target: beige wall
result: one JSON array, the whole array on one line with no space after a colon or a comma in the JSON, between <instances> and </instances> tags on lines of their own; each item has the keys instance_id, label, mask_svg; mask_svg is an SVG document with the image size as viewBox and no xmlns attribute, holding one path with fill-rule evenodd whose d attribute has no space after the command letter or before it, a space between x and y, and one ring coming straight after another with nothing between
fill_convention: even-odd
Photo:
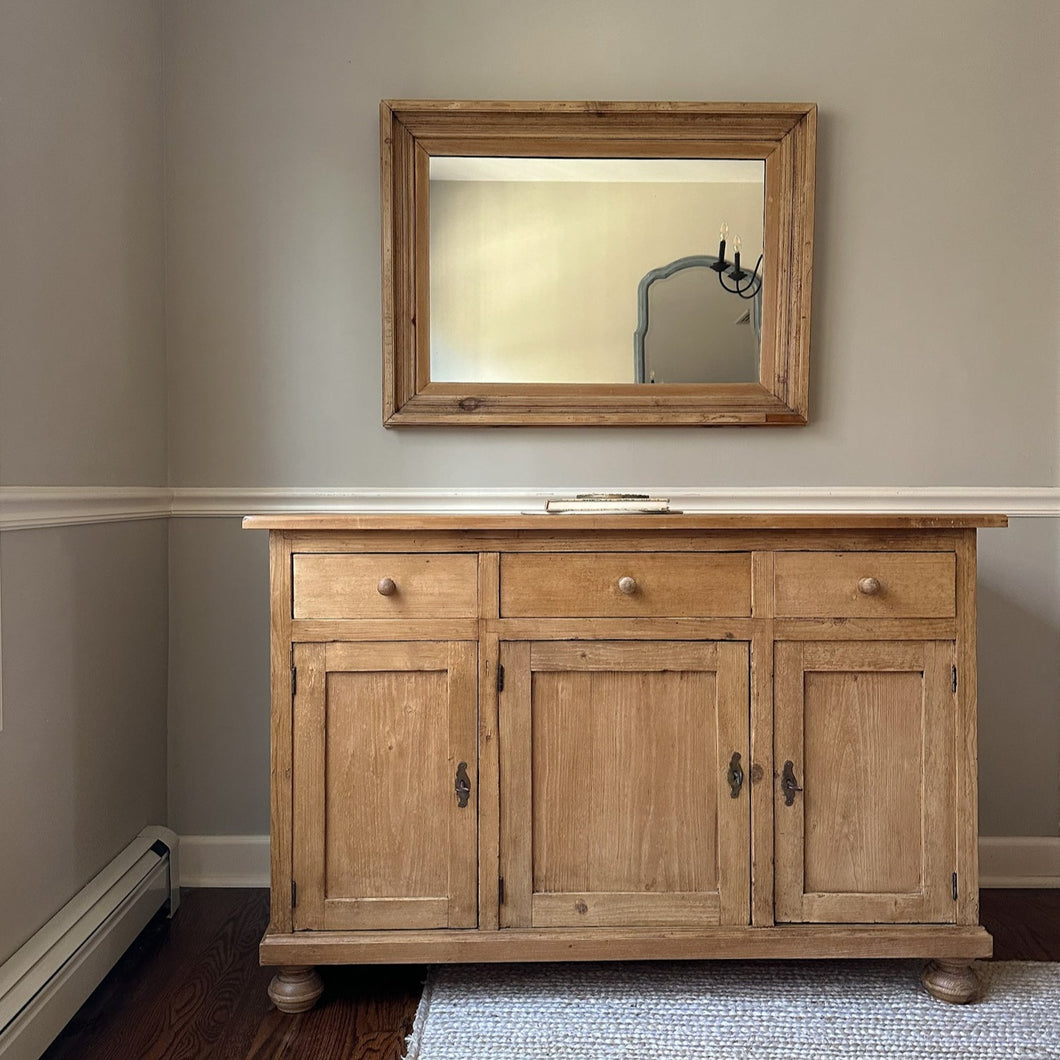
<instances>
[{"instance_id":1,"label":"beige wall","mask_svg":"<svg viewBox=\"0 0 1060 1060\"><path fill-rule=\"evenodd\" d=\"M165 378L161 326L163 304L160 92L161 0L4 0L0 13L0 88L3 149L0 187L0 485L154 485L166 482Z\"/></svg>"},{"instance_id":2,"label":"beige wall","mask_svg":"<svg viewBox=\"0 0 1060 1060\"><path fill-rule=\"evenodd\" d=\"M166 522L152 521L4 533L2 545L4 718L0 741L0 963L148 824L166 823Z\"/></svg>"},{"instance_id":3,"label":"beige wall","mask_svg":"<svg viewBox=\"0 0 1060 1060\"><path fill-rule=\"evenodd\" d=\"M1054 85L1060 10L1051 0L868 3L843 0L687 0L497 3L492 0L303 0L10 0L0 26L3 137L0 291L0 483L249 487L723 487L738 485L1060 486L1060 101ZM799 430L383 430L380 411L378 99L413 97L817 100L820 110L810 427ZM169 824L189 833L260 833L267 830L265 536L239 531L236 520L173 520L169 529L168 757L157 746L165 684L166 538L160 523L5 533L3 541L5 714L0 750L26 784L0 789L5 845L27 858L17 875L0 873L0 957L163 805L156 777L168 773ZM987 833L1056 835L1060 818L1060 535L1054 519L1031 519L982 535L982 822ZM71 856L71 819L89 808L105 830ZM161 93L165 96L165 311L163 320ZM45 820L35 805L65 807Z\"/></svg>"},{"instance_id":4,"label":"beige wall","mask_svg":"<svg viewBox=\"0 0 1060 1060\"><path fill-rule=\"evenodd\" d=\"M4 0L0 17L0 484L28 486L144 486L167 481L162 252L161 0ZM0 963L149 823L165 823L167 526L158 521L2 533L3 725L0 735Z\"/></svg>"},{"instance_id":5,"label":"beige wall","mask_svg":"<svg viewBox=\"0 0 1060 1060\"><path fill-rule=\"evenodd\" d=\"M588 0L578 3L497 4L491 0L393 0L389 4L171 1L167 6L167 321L170 359L171 465L174 485L545 485L700 484L1038 484L1055 482L1060 448L1057 433L1060 143L1055 68L1060 11L1050 0L1005 5L992 0L900 0L896 3L687 0ZM417 97L814 100L820 109L810 428L797 431L641 430L630 447L609 430L530 432L518 429L479 431L386 431L381 424L378 100ZM997 262L1012 263L1020 280L1006 280Z\"/></svg>"},{"instance_id":6,"label":"beige wall","mask_svg":"<svg viewBox=\"0 0 1060 1060\"><path fill-rule=\"evenodd\" d=\"M1003 5L993 0L899 0L895 3L684 0L501 4L488 0L393 0L389 3L172 0L166 7L167 315L171 482L176 486L582 487L772 485L1059 485L1060 106L1054 61L1060 45L1060 8L1048 0ZM385 430L381 427L378 136L379 98L448 98L813 100L820 105L810 427L798 430ZM214 741L235 730L262 747L265 729L262 579L261 540L205 521L190 521L175 530L170 772L173 821L204 833L266 830L266 776L239 753L240 792ZM1056 524L1042 518L983 535L983 820L997 834L1057 834L1060 817L1060 729L1055 661L1060 640ZM197 617L215 613L236 627L223 657L196 630ZM210 573L224 559L238 569L218 587ZM247 675L246 691L233 690L232 673Z\"/></svg>"},{"instance_id":7,"label":"beige wall","mask_svg":"<svg viewBox=\"0 0 1060 1060\"><path fill-rule=\"evenodd\" d=\"M983 835L1060 835L1060 627L1060 518L1013 519L1007 529L980 533L979 681L980 819Z\"/></svg>"},{"instance_id":8,"label":"beige wall","mask_svg":"<svg viewBox=\"0 0 1060 1060\"><path fill-rule=\"evenodd\" d=\"M170 699L173 706L168 729L170 808L168 825L180 834L265 834L268 830L269 737L269 667L268 534L243 530L235 519L179 519L170 522Z\"/></svg>"}]
</instances>

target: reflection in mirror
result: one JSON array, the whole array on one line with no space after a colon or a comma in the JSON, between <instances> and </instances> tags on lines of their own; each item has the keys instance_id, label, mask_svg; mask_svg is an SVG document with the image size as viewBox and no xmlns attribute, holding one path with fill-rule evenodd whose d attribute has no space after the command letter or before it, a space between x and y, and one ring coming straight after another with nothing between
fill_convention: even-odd
<instances>
[{"instance_id":1,"label":"reflection in mirror","mask_svg":"<svg viewBox=\"0 0 1060 1060\"><path fill-rule=\"evenodd\" d=\"M638 287L638 325L634 340L634 378L637 383L701 383L757 382L760 374L761 346L761 283L752 280L748 270L740 288L746 287L746 298L720 281L719 272L731 272L735 265L712 255L695 255L682 258L647 273Z\"/></svg>"},{"instance_id":2,"label":"reflection in mirror","mask_svg":"<svg viewBox=\"0 0 1060 1060\"><path fill-rule=\"evenodd\" d=\"M524 158L431 156L430 161L430 377L437 382L616 383L656 382L731 383L758 382L761 299L745 300L722 289L716 273L699 268L681 270L650 284L646 334L637 292L649 275L680 259L697 258L717 249L721 224L738 238L748 271L762 252L765 166L760 159Z\"/></svg>"}]
</instances>

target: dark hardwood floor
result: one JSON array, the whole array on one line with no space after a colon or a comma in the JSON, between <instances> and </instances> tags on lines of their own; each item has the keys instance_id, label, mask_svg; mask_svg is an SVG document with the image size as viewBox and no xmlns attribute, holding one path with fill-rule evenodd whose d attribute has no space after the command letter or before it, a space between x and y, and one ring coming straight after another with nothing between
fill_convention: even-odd
<instances>
[{"instance_id":1,"label":"dark hardwood floor","mask_svg":"<svg viewBox=\"0 0 1060 1060\"><path fill-rule=\"evenodd\" d=\"M257 944L267 923L268 896L265 890L186 890L179 913L171 922L161 914L146 929L46 1053L43 1060L269 1060L288 1058L320 1060L399 1060L417 1008L424 967L321 968L326 993L313 1011L289 1016L273 1010L265 992L273 970L257 966ZM981 922L994 935L995 959L1060 961L1060 890L986 890L981 893Z\"/></svg>"}]
</instances>

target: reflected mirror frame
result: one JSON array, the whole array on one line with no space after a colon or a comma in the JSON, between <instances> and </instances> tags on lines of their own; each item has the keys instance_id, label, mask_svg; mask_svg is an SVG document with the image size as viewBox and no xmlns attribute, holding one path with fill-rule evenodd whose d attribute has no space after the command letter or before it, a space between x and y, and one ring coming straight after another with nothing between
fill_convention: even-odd
<instances>
[{"instance_id":1,"label":"reflected mirror frame","mask_svg":"<svg viewBox=\"0 0 1060 1060\"><path fill-rule=\"evenodd\" d=\"M807 421L808 373L817 105L796 103L550 102L383 100L380 107L383 313L383 425L804 425ZM429 159L441 155L624 158L747 158L765 161L764 286L762 296L761 376L758 383L655 384L540 384L433 382L430 377L429 310Z\"/></svg>"}]
</instances>

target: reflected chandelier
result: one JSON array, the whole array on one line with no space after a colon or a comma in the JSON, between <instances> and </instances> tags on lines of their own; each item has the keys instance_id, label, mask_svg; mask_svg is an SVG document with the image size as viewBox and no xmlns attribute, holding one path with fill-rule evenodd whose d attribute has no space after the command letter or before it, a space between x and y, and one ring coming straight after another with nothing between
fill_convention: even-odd
<instances>
[{"instance_id":1,"label":"reflected chandelier","mask_svg":"<svg viewBox=\"0 0 1060 1060\"><path fill-rule=\"evenodd\" d=\"M734 258L731 269L725 258L726 244L728 233L728 224L723 222L720 229L720 240L717 261L708 267L717 273L720 285L727 291L747 300L754 298L761 289L763 279L759 272L763 259L763 254L759 256L753 272L749 273L741 268L741 241L738 235L733 240ZM731 285L725 281L731 281Z\"/></svg>"}]
</instances>

